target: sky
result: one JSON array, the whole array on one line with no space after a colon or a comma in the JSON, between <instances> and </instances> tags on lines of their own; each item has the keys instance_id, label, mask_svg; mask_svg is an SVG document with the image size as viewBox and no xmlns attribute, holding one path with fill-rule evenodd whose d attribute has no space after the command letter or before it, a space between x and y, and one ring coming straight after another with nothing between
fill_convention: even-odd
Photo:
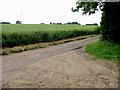
<instances>
[{"instance_id":1,"label":"sky","mask_svg":"<svg viewBox=\"0 0 120 90\"><path fill-rule=\"evenodd\" d=\"M72 12L71 9L73 7L75 7L75 4L77 0L0 0L0 22L9 22L13 24L15 24L18 20L22 21L23 24L37 24L44 23L49 24L50 22L57 23L77 22L83 25L86 24L96 23L100 24L101 18L101 11L99 11L94 14L89 16L90 15L82 15L82 11L76 12Z\"/></svg>"}]
</instances>

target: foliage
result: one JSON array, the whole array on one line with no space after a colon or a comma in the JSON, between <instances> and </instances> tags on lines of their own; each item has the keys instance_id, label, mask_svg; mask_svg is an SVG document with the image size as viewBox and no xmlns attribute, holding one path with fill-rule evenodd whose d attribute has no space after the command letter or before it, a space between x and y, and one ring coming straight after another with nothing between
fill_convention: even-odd
<instances>
[{"instance_id":1,"label":"foliage","mask_svg":"<svg viewBox=\"0 0 120 90\"><path fill-rule=\"evenodd\" d=\"M89 15L93 14L100 9L101 10L103 10L104 4L104 2L92 2L89 0L85 2L83 2L80 0L78 0L76 3L76 8L74 9L73 7L72 10L74 12L78 12L80 9L84 12L81 14L87 14L88 12Z\"/></svg>"},{"instance_id":2,"label":"foliage","mask_svg":"<svg viewBox=\"0 0 120 90\"><path fill-rule=\"evenodd\" d=\"M100 32L99 27L97 26L85 26L71 25L73 26L69 25L24 25L20 24L22 25L3 25L2 28L3 26L2 39L2 46L5 47L11 47L21 45L25 45L35 43L45 42L49 42L63 39L68 38L76 37L79 36L95 34L99 34Z\"/></svg>"},{"instance_id":3,"label":"foliage","mask_svg":"<svg viewBox=\"0 0 120 90\"><path fill-rule=\"evenodd\" d=\"M19 53L25 51L36 49L40 48L44 48L49 46L63 44L68 42L77 41L75 40L80 40L92 37L97 36L95 35L86 35L88 36L84 35L86 36L80 36L78 37L65 39L57 41L42 43L38 43L32 44L21 46L17 46L10 48L12 47L9 47L3 48L1 53L0 54L1 55L7 55L13 53Z\"/></svg>"},{"instance_id":4,"label":"foliage","mask_svg":"<svg viewBox=\"0 0 120 90\"><path fill-rule=\"evenodd\" d=\"M92 24L85 24L88 25L94 25L98 26L98 24L96 23Z\"/></svg>"},{"instance_id":5,"label":"foliage","mask_svg":"<svg viewBox=\"0 0 120 90\"><path fill-rule=\"evenodd\" d=\"M12 24L9 22L0 22L0 24Z\"/></svg>"},{"instance_id":6,"label":"foliage","mask_svg":"<svg viewBox=\"0 0 120 90\"><path fill-rule=\"evenodd\" d=\"M119 31L120 25L119 26L120 20L119 18L120 14L119 12L118 14L118 12L120 8L120 2L103 2L102 0L98 2L90 2L90 0L87 1L89 2L83 2L80 0L77 1L79 2L76 2L76 7L74 10L72 7L72 11L74 12L79 11L80 8L83 12L83 14L87 14L87 12L90 16L90 14L94 14L98 9L99 11L99 9L103 11L101 24L102 28L101 31L102 29L102 33L103 39L111 41L120 42L120 36L119 38L120 33L120 29Z\"/></svg>"},{"instance_id":7,"label":"foliage","mask_svg":"<svg viewBox=\"0 0 120 90\"><path fill-rule=\"evenodd\" d=\"M120 8L120 1L119 3L115 2L111 2L113 3L106 3L104 6L102 17L102 23L101 21L102 31L103 39L111 41L120 42L120 35L119 37L120 33L120 21L119 16L120 18L120 13L118 13L118 11Z\"/></svg>"},{"instance_id":8,"label":"foliage","mask_svg":"<svg viewBox=\"0 0 120 90\"><path fill-rule=\"evenodd\" d=\"M16 24L22 24L22 22L20 21L16 21Z\"/></svg>"}]
</instances>

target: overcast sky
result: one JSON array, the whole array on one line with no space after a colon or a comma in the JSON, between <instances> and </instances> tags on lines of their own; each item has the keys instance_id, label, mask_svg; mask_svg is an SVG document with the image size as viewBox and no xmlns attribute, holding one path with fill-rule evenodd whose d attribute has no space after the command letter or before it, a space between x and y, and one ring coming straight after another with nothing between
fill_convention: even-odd
<instances>
[{"instance_id":1,"label":"overcast sky","mask_svg":"<svg viewBox=\"0 0 120 90\"><path fill-rule=\"evenodd\" d=\"M75 4L77 0L0 0L0 22L6 21L14 24L17 20L23 21L21 22L24 24L31 24L48 23L52 22L56 23L59 22L63 23L70 22L78 22L82 24L93 23L97 23L99 24L101 20L101 13L100 11L95 14L89 16L87 15L82 15L82 13L81 11L77 13L78 12L72 12L71 9L73 7L75 7Z\"/></svg>"}]
</instances>

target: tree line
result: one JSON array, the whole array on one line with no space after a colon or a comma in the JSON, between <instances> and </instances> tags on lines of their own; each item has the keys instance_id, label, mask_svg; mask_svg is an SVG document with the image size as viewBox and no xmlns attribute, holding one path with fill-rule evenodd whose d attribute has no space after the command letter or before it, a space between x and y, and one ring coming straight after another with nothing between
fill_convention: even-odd
<instances>
[{"instance_id":1,"label":"tree line","mask_svg":"<svg viewBox=\"0 0 120 90\"><path fill-rule=\"evenodd\" d=\"M0 24L12 24L9 22L0 22ZM20 21L16 21L16 24L22 24L22 22Z\"/></svg>"}]
</instances>

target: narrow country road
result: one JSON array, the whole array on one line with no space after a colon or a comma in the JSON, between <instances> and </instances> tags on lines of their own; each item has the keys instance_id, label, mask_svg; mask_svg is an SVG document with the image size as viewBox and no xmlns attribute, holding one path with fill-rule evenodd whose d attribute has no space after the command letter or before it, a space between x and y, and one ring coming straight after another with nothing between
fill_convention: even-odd
<instances>
[{"instance_id":1,"label":"narrow country road","mask_svg":"<svg viewBox=\"0 0 120 90\"><path fill-rule=\"evenodd\" d=\"M26 65L33 63L39 60L41 60L45 58L46 58L62 53L72 50L82 47L87 44L89 43L97 40L99 36L94 37L83 40L77 41L64 44L59 45L46 48L32 51L30 51L25 52L12 55L4 56L3 57L3 64L2 71L3 73L10 70L17 68L19 68ZM32 52L32 55L31 53ZM10 62L12 63L9 63Z\"/></svg>"},{"instance_id":2,"label":"narrow country road","mask_svg":"<svg viewBox=\"0 0 120 90\"><path fill-rule=\"evenodd\" d=\"M2 57L2 87L5 88L118 88L118 68L117 64L111 61L104 60L100 60L85 53L83 48L82 47L91 42L98 40L99 36L95 36L97 37L94 37L82 40L71 42L64 44L49 47L35 50L28 51L20 53L8 55Z\"/></svg>"}]
</instances>

